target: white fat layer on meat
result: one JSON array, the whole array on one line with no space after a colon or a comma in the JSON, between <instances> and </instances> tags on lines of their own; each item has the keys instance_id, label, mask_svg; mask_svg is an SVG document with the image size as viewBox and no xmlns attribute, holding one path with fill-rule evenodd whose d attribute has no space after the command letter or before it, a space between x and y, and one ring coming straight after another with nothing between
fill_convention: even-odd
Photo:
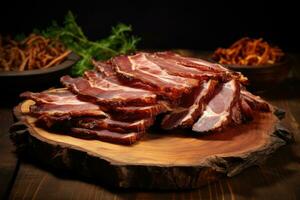
<instances>
[{"instance_id":1,"label":"white fat layer on meat","mask_svg":"<svg viewBox=\"0 0 300 200\"><path fill-rule=\"evenodd\" d=\"M172 65L175 65L171 67L179 67L183 68L188 69L189 72L192 72L196 74L198 73L199 75L200 71L196 68L190 68L184 65L182 65L182 63L178 61L169 59L170 60L164 60L164 59L159 57L155 55L151 55L149 56L154 57L162 62L166 62L167 61L168 63L172 63Z\"/></svg>"},{"instance_id":2,"label":"white fat layer on meat","mask_svg":"<svg viewBox=\"0 0 300 200\"><path fill-rule=\"evenodd\" d=\"M133 75L129 73L127 73L121 70L117 64L115 68L115 69L118 74L122 74L123 76L128 77L134 78L134 75Z\"/></svg>"},{"instance_id":3,"label":"white fat layer on meat","mask_svg":"<svg viewBox=\"0 0 300 200\"><path fill-rule=\"evenodd\" d=\"M175 85L184 86L189 86L191 85L184 82L187 80L178 76L173 76L167 73L166 70L163 69L159 67L159 66L152 62L147 59L145 53L141 53L133 56L128 56L128 58L131 63L131 69L133 70L140 71L151 76L159 76L160 80L164 81L166 83L170 83ZM158 74L153 74L140 68L144 66L148 66L146 67L152 70L156 70L160 73ZM175 77L178 80L174 80Z\"/></svg>"},{"instance_id":4,"label":"white fat layer on meat","mask_svg":"<svg viewBox=\"0 0 300 200\"><path fill-rule=\"evenodd\" d=\"M86 105L93 106L96 108L98 108L98 106L94 104L88 102L80 101L76 96L71 93L70 92L71 95L67 94L69 93L65 88L60 88L62 89L56 89L55 92L51 91L46 93L45 95L49 96L46 98L41 98L37 96L33 93L33 97L34 95L38 100L38 101L42 102L46 104L63 105ZM61 95L59 94L64 94L64 93L68 95ZM33 100L35 101L34 97Z\"/></svg>"},{"instance_id":5,"label":"white fat layer on meat","mask_svg":"<svg viewBox=\"0 0 300 200\"><path fill-rule=\"evenodd\" d=\"M156 109L162 106L162 105L157 104L155 105L144 106L142 107L138 106L134 106L126 107L126 109L129 109L136 110L134 109L143 110ZM122 110L123 107L118 107L120 108L116 108Z\"/></svg>"},{"instance_id":6,"label":"white fat layer on meat","mask_svg":"<svg viewBox=\"0 0 300 200\"><path fill-rule=\"evenodd\" d=\"M101 117L99 116L104 117L108 117L108 115L102 111L100 110L90 110L93 112L94 113L90 113L87 115L92 116L94 116ZM49 115L64 114L66 113L66 111L58 110L52 110L50 111L43 112L46 113ZM89 109L88 110L84 110L87 111L91 109Z\"/></svg>"},{"instance_id":7,"label":"white fat layer on meat","mask_svg":"<svg viewBox=\"0 0 300 200\"><path fill-rule=\"evenodd\" d=\"M133 123L132 125L136 125L139 124L144 125L145 124L145 120L144 119Z\"/></svg>"},{"instance_id":8,"label":"white fat layer on meat","mask_svg":"<svg viewBox=\"0 0 300 200\"><path fill-rule=\"evenodd\" d=\"M122 92L134 93L137 92L141 93L140 96L141 97L149 97L154 98L157 96L154 94L150 94L144 90L128 87L120 85L110 82L106 80L102 80L99 84L99 81L98 83L90 81L88 81L88 83L90 86L91 87L100 89L106 91L118 90L122 90ZM115 94L114 98L118 98L122 99L122 95ZM76 91L80 91L79 90L76 86L76 84L73 85L73 86ZM106 87L103 87L104 86Z\"/></svg>"},{"instance_id":9,"label":"white fat layer on meat","mask_svg":"<svg viewBox=\"0 0 300 200\"><path fill-rule=\"evenodd\" d=\"M138 91L140 92L144 92L143 90L139 90L137 89L131 88L128 90L127 90L123 88L121 88L122 86L115 90L123 90L123 92L134 92ZM110 99L114 98L115 99L119 99L120 101L125 100L127 100L127 98L124 98L122 94L118 95L120 94L116 94L112 97L110 97ZM108 91L112 91L112 89L104 88L97 85L92 85L89 81L89 85L92 87L97 88ZM148 97L155 98L155 94L151 95L145 94L141 94L140 97ZM76 87L75 83L73 86L76 91L81 91ZM101 101L102 100L106 100L106 98L97 98Z\"/></svg>"},{"instance_id":10,"label":"white fat layer on meat","mask_svg":"<svg viewBox=\"0 0 300 200\"><path fill-rule=\"evenodd\" d=\"M129 125L129 127L134 126L132 127L137 126L137 132L144 131L145 131L145 125L147 120L143 119L138 121L137 121ZM121 125L122 124L126 127L128 123L126 122L117 122ZM111 119L108 119L108 123L109 121Z\"/></svg>"},{"instance_id":11,"label":"white fat layer on meat","mask_svg":"<svg viewBox=\"0 0 300 200\"><path fill-rule=\"evenodd\" d=\"M44 99L41 99L43 103L49 103L57 105L80 105L89 104L89 103L81 101L79 101L76 97L68 96L55 96L55 94L51 95L50 93L49 96L53 96L53 101L48 101ZM97 107L96 104L95 107Z\"/></svg>"},{"instance_id":12,"label":"white fat layer on meat","mask_svg":"<svg viewBox=\"0 0 300 200\"><path fill-rule=\"evenodd\" d=\"M225 71L228 71L228 69L219 64L214 64L204 60L193 58L186 58L184 59L188 59L190 62L204 66L214 68L219 68ZM176 55L176 56L181 57L180 55Z\"/></svg>"},{"instance_id":13,"label":"white fat layer on meat","mask_svg":"<svg viewBox=\"0 0 300 200\"><path fill-rule=\"evenodd\" d=\"M193 60L195 59L191 60L192 63L193 61L193 63L209 67L213 68L217 68L221 69L225 71L228 71L228 69L222 66L223 65L209 63L205 61L202 61L201 59L201 61L197 59L198 60Z\"/></svg>"},{"instance_id":14,"label":"white fat layer on meat","mask_svg":"<svg viewBox=\"0 0 300 200\"><path fill-rule=\"evenodd\" d=\"M196 131L204 131L202 132L213 130L218 128L222 126L224 122L226 122L227 121L229 116L230 116L230 106L232 102L234 99L234 94L236 90L236 88L234 84L234 80L233 80L224 84L222 90L226 89L227 90L232 90L233 92L230 99L225 102L226 103L224 111L221 113L215 113L208 104L203 114L195 124L194 123L193 130ZM206 127L206 129L198 130L202 125L206 118L215 117L215 116L219 117L219 120L214 125L214 127ZM213 98L215 98L221 95L222 91L221 91Z\"/></svg>"},{"instance_id":15,"label":"white fat layer on meat","mask_svg":"<svg viewBox=\"0 0 300 200\"><path fill-rule=\"evenodd\" d=\"M144 90L135 88L127 87L129 86L120 85L117 83L112 82L105 79L101 79L101 81L99 81L97 80L97 76L91 76L90 79L90 81L88 81L89 85L94 88L98 88L105 91L117 90L121 90L125 92L135 92L148 93ZM142 97L147 96L149 96L149 94L144 94L146 95L141 95ZM152 94L153 97L155 97L155 94Z\"/></svg>"}]
</instances>

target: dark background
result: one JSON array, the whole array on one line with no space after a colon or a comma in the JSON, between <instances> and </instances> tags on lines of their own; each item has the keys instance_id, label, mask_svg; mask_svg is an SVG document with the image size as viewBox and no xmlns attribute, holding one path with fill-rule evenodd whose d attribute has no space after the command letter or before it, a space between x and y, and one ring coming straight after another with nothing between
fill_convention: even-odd
<instances>
[{"instance_id":1,"label":"dark background","mask_svg":"<svg viewBox=\"0 0 300 200\"><path fill-rule=\"evenodd\" d=\"M17 1L13 0L1 5L0 18L0 33L5 34L29 33L34 28L45 28L54 20L62 22L67 11L71 10L77 17L78 22L86 34L91 39L98 39L108 35L112 26L120 22L132 25L135 34L143 39L139 44L139 48L161 48L165 49L174 48L187 48L201 50L213 50L220 46L226 47L236 40L244 36L257 37L262 37L268 41L281 47L286 51L293 52L299 52L298 46L299 44L299 6L289 1L205 1L191 2L182 0L177 2L173 1L127 1L63 1L35 1L31 0Z\"/></svg>"}]
</instances>

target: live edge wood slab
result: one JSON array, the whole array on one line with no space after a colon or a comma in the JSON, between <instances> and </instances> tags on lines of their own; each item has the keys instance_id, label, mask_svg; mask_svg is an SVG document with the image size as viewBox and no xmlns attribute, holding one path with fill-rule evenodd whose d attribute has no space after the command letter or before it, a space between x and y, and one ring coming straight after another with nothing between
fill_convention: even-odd
<instances>
[{"instance_id":1,"label":"live edge wood slab","mask_svg":"<svg viewBox=\"0 0 300 200\"><path fill-rule=\"evenodd\" d=\"M91 178L107 185L125 188L164 189L187 189L200 187L225 176L233 176L250 166L258 164L263 161L278 148L292 141L292 134L280 125L280 120L282 113L275 109L273 113L258 113L254 121L234 127L230 127L221 132L203 136L192 135L186 131L166 132L156 130L152 133L148 133L141 141L131 146L118 145L94 140L87 140L44 130L35 125L36 119L28 115L29 107L34 102L29 100L15 106L14 113L17 121L11 128L11 137L15 143L18 150L25 151L39 161L58 170L68 170L85 177Z\"/></svg>"}]
</instances>

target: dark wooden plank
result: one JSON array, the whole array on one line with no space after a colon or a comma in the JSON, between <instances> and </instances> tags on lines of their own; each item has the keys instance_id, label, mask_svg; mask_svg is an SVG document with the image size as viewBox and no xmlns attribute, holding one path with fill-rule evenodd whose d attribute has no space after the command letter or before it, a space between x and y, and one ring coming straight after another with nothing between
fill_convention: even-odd
<instances>
[{"instance_id":1,"label":"dark wooden plank","mask_svg":"<svg viewBox=\"0 0 300 200\"><path fill-rule=\"evenodd\" d=\"M277 152L264 164L257 167L251 167L236 177L223 179L222 180L211 184L198 190L184 191L172 191L162 192L156 191L112 190L90 183L80 181L75 177L56 176L44 169L31 164L22 163L14 186L10 198L13 199L101 199L247 199L251 198L260 199L296 199L300 197L299 191L300 169L299 157L300 153L299 142L299 130L293 130L295 134L296 143L282 148ZM288 101L282 101L274 100L273 103L288 110L286 122L294 119L289 111ZM291 127L293 129L297 128L298 124L294 122Z\"/></svg>"},{"instance_id":2,"label":"dark wooden plank","mask_svg":"<svg viewBox=\"0 0 300 200\"><path fill-rule=\"evenodd\" d=\"M2 199L6 197L7 196L13 181L15 175L15 171L17 168L17 159L14 153L13 152L15 148L9 138L9 135L8 130L13 121L11 108L0 108L0 199Z\"/></svg>"},{"instance_id":3,"label":"dark wooden plank","mask_svg":"<svg viewBox=\"0 0 300 200\"><path fill-rule=\"evenodd\" d=\"M231 176L238 173L246 168L257 164L286 143L283 139L288 141L291 137L289 133L283 136L277 127L279 120L273 113L257 113L255 119L250 123L244 124L238 127L228 128L221 133L213 134L202 139L196 140L190 137L184 137L185 132L178 133L180 137L170 134L163 137L155 137L153 141L153 134L147 134L144 140L133 146L120 146L98 141L88 141L67 136L54 134L38 128L32 120L35 119L21 113L28 112L29 107L33 103L30 101L25 101L14 109L15 115L25 123L28 128L18 126L18 132L13 132L14 135L21 131L26 131L27 136L25 140L24 133L22 139L14 139L19 142L23 139L24 143L30 145L31 149L28 153L45 165L58 169L68 170L79 175L87 177L93 176L97 180L104 184L118 186L125 188L129 188L136 187L146 189L185 189L197 188L217 179L222 176ZM180 162L175 161L174 157L184 159L188 155L188 159L180 160ZM122 162L122 166L115 164L115 160ZM190 167L179 168L183 163ZM219 168L219 172L214 171L216 164ZM81 151L75 150L78 145L81 147ZM219 152L230 152L222 156ZM162 166L158 168L152 166L158 164ZM104 159L110 163L109 165L103 162ZM106 173L98 169L105 169ZM160 147L154 148L159 143ZM152 147L150 152L148 147ZM19 145L21 148L24 144ZM63 163L71 163L66 165ZM185 171L189 171L188 175Z\"/></svg>"}]
</instances>

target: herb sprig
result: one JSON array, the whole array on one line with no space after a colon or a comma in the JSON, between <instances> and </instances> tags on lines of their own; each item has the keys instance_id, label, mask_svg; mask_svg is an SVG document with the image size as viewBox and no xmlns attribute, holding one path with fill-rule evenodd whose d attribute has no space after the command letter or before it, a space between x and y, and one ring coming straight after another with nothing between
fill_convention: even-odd
<instances>
[{"instance_id":1,"label":"herb sprig","mask_svg":"<svg viewBox=\"0 0 300 200\"><path fill-rule=\"evenodd\" d=\"M132 30L130 26L123 24L119 24L112 28L111 34L106 38L100 40L94 41L90 41L85 35L81 28L77 23L75 18L73 14L69 11L66 16L62 27L55 21L53 21L51 26L44 30L39 32L43 35L50 38L59 40L70 49L82 58L73 66L72 71L72 75L77 76L82 75L85 70L93 68L91 62L93 58L97 60L105 60L120 54L124 54L132 52L136 50L136 46L140 39L136 37L129 34Z\"/></svg>"}]
</instances>

